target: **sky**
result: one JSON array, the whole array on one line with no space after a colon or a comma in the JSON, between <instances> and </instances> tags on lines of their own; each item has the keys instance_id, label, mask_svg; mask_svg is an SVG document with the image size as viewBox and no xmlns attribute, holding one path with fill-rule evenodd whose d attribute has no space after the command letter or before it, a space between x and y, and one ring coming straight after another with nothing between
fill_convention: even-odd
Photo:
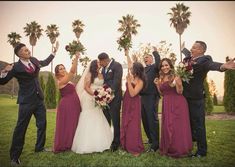
<instances>
[{"instance_id":1,"label":"sky","mask_svg":"<svg viewBox=\"0 0 235 167\"><path fill-rule=\"evenodd\" d=\"M182 41L185 41L185 45L189 50L196 40L201 40L206 42L208 47L206 54L211 55L214 61L224 63L226 56L235 57L234 53L235 41L235 24L234 20L235 16L235 2L231 1L204 1L202 2L196 1L124 1L39 1L0 1L0 23L1 27L0 36L0 47L1 49L0 60L12 63L14 54L12 46L7 41L7 35L12 32L16 32L22 36L21 42L26 44L31 49L28 37L26 37L23 28L28 23L35 21L45 30L47 25L56 24L59 28L60 35L58 38L60 45L59 49L53 61L54 65L63 63L68 70L71 65L70 55L64 49L66 45L76 39L74 32L72 30L72 21L79 19L85 24L84 31L81 35L80 40L87 50L85 55L92 59L96 59L99 53L106 52L111 57L122 64L125 60L124 52L117 49L118 45L116 41L122 34L116 30L120 27L117 21L128 14L134 15L141 27L137 29L138 33L133 39L133 47L130 52L138 50L140 43L150 43L156 46L160 41L164 40L168 43L172 44L171 50L177 54L178 61L180 59L179 54L179 37L174 28L170 26L169 15L166 14L171 12L170 8L175 6L175 4L180 2L187 6L192 14L190 18L190 24L184 32L182 36ZM39 38L34 49L34 56L40 60L47 58L51 51L51 44L44 31L43 36ZM224 90L224 73L210 71L208 74L208 80L212 79L215 83L218 92L218 96L223 96ZM50 71L51 65L41 68L41 71ZM82 72L82 67L78 65L78 72Z\"/></svg>"}]
</instances>

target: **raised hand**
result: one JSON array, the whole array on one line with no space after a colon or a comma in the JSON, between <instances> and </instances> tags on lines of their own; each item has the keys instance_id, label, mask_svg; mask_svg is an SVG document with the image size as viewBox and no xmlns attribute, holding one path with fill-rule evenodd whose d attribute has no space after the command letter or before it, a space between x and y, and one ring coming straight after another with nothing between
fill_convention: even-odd
<instances>
[{"instance_id":1,"label":"raised hand","mask_svg":"<svg viewBox=\"0 0 235 167\"><path fill-rule=\"evenodd\" d=\"M57 40L55 46L53 46L53 52L55 55L59 47L59 42Z\"/></svg>"},{"instance_id":2,"label":"raised hand","mask_svg":"<svg viewBox=\"0 0 235 167\"><path fill-rule=\"evenodd\" d=\"M160 83L159 77L158 79L157 76L154 80L154 84L157 85L161 84Z\"/></svg>"},{"instance_id":3,"label":"raised hand","mask_svg":"<svg viewBox=\"0 0 235 167\"><path fill-rule=\"evenodd\" d=\"M234 70L235 68L235 61L234 63L235 58L231 59L222 65L221 68L222 69Z\"/></svg>"},{"instance_id":4,"label":"raised hand","mask_svg":"<svg viewBox=\"0 0 235 167\"><path fill-rule=\"evenodd\" d=\"M153 50L157 52L158 50L156 46L153 46Z\"/></svg>"},{"instance_id":5,"label":"raised hand","mask_svg":"<svg viewBox=\"0 0 235 167\"><path fill-rule=\"evenodd\" d=\"M0 71L5 73L11 71L13 67L13 64L10 64L6 65L4 69Z\"/></svg>"}]
</instances>

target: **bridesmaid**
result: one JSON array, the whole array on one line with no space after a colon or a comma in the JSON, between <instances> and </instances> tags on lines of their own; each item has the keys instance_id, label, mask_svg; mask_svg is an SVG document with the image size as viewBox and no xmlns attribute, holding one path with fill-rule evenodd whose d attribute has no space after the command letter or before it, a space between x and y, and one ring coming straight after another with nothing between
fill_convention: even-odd
<instances>
[{"instance_id":1,"label":"bridesmaid","mask_svg":"<svg viewBox=\"0 0 235 167\"><path fill-rule=\"evenodd\" d=\"M123 100L122 113L121 135L120 139L121 141L121 147L128 152L136 156L140 155L144 150L144 148L141 133L141 103L139 93L144 87L145 85L145 79L144 68L142 64L138 62L136 62L132 63L130 58L129 55L128 50L125 50L125 55L127 56L128 66L128 73L126 79L127 79L126 88L126 89ZM130 69L131 75L129 72Z\"/></svg>"},{"instance_id":2,"label":"bridesmaid","mask_svg":"<svg viewBox=\"0 0 235 167\"><path fill-rule=\"evenodd\" d=\"M155 83L159 91L163 97L162 104L162 116L161 131L160 150L160 154L177 158L182 157L189 155L192 149L192 140L190 124L189 115L188 105L186 99L182 94L183 90L182 82L180 78L174 74L174 67L170 59L166 58L163 58L160 63L160 78L154 80Z\"/></svg>"},{"instance_id":3,"label":"bridesmaid","mask_svg":"<svg viewBox=\"0 0 235 167\"><path fill-rule=\"evenodd\" d=\"M53 152L58 153L64 151L71 150L73 140L80 114L81 109L80 105L80 101L75 89L75 86L71 81L76 71L77 66L77 62L80 54L78 53L77 53L73 61L72 66L69 72L66 71L64 65L60 64L55 67L55 74L57 81L59 90L61 95L61 99L58 105L57 109L56 122L56 126L54 140Z\"/></svg>"}]
</instances>

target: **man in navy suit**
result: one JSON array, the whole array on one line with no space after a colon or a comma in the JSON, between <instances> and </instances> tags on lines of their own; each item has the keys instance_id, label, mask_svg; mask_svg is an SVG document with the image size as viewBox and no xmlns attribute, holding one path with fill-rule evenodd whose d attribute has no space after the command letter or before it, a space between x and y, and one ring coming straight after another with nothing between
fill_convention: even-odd
<instances>
[{"instance_id":1,"label":"man in navy suit","mask_svg":"<svg viewBox=\"0 0 235 167\"><path fill-rule=\"evenodd\" d=\"M103 110L105 116L110 125L111 125L111 119L113 124L114 130L114 138L110 148L113 152L117 150L120 145L120 114L122 95L122 81L123 69L120 63L116 62L114 59L110 59L108 55L108 54L103 52L98 55L98 58L101 66L103 67L102 72L104 79L104 84L107 84L114 92L114 96L115 96L111 103L109 105L110 109Z\"/></svg>"},{"instance_id":2,"label":"man in navy suit","mask_svg":"<svg viewBox=\"0 0 235 167\"><path fill-rule=\"evenodd\" d=\"M44 99L42 90L40 86L38 77L39 75L40 68L48 65L53 59L58 48L58 44L54 49L53 53L46 59L42 61L37 60L35 57L31 57L30 50L24 45L26 44L19 43L14 49L15 54L19 57L19 61L13 64L14 65L9 65L3 70L1 72L0 84L5 84L14 77L18 80L19 86L19 90L18 95L17 104L19 104L18 118L16 126L13 135L12 144L10 150L11 165L19 165L20 163L19 158L21 154L23 149L26 131L32 115L34 115L36 120L37 132L37 140L35 146L35 152L45 151L44 147L46 138L46 110L43 99Z\"/></svg>"},{"instance_id":3,"label":"man in navy suit","mask_svg":"<svg viewBox=\"0 0 235 167\"><path fill-rule=\"evenodd\" d=\"M148 139L148 144L149 142L150 146L147 151L148 152L152 152L156 151L159 147L159 128L158 109L158 105L160 97L159 93L154 83L154 79L159 76L159 70L160 56L157 51L157 47L154 47L153 55L155 59L155 63L153 63L153 59L152 55L148 54L147 53L144 57L144 61L146 66L145 68L145 72L147 79L147 85L145 89L140 92L141 98L141 109L142 121L144 129Z\"/></svg>"},{"instance_id":4,"label":"man in navy suit","mask_svg":"<svg viewBox=\"0 0 235 167\"><path fill-rule=\"evenodd\" d=\"M183 82L183 94L186 98L188 103L190 116L191 129L193 141L197 141L197 149L196 153L191 155L193 157L201 157L206 156L207 152L206 130L205 125L205 109L204 88L203 83L209 71L218 71L222 72L228 69L235 69L235 64L233 59L228 62L223 64L224 63L213 62L212 57L208 55L203 55L206 51L207 47L206 43L202 41L196 41L193 45L190 51L183 47L182 51L185 55L184 62L189 63L187 64L192 64L193 72L193 78L188 82L190 83Z\"/></svg>"}]
</instances>

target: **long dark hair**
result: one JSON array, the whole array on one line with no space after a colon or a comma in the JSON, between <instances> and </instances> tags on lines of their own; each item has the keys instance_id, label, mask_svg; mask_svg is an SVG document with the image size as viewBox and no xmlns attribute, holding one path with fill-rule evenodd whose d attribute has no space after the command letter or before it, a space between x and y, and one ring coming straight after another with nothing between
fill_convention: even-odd
<instances>
[{"instance_id":1,"label":"long dark hair","mask_svg":"<svg viewBox=\"0 0 235 167\"><path fill-rule=\"evenodd\" d=\"M90 69L89 70L91 74L91 83L93 83L95 78L99 75L98 74L97 68L98 70L97 60L93 60L90 65Z\"/></svg>"},{"instance_id":2,"label":"long dark hair","mask_svg":"<svg viewBox=\"0 0 235 167\"><path fill-rule=\"evenodd\" d=\"M163 77L166 75L169 75L168 79L171 81L173 81L175 74L174 67L172 62L171 59L167 58L162 58L164 59L161 59L159 66L160 67L159 70L160 68L159 74L161 83L163 81ZM162 63L165 61L169 64L170 68L170 70L167 74L163 73L161 69L162 65Z\"/></svg>"},{"instance_id":3,"label":"long dark hair","mask_svg":"<svg viewBox=\"0 0 235 167\"><path fill-rule=\"evenodd\" d=\"M146 76L144 71L144 67L141 63L137 62L134 62L133 65L132 74L135 78L136 77L140 78L143 82L143 83L144 84L142 89L143 91L146 87L146 80L147 82Z\"/></svg>"}]
</instances>

